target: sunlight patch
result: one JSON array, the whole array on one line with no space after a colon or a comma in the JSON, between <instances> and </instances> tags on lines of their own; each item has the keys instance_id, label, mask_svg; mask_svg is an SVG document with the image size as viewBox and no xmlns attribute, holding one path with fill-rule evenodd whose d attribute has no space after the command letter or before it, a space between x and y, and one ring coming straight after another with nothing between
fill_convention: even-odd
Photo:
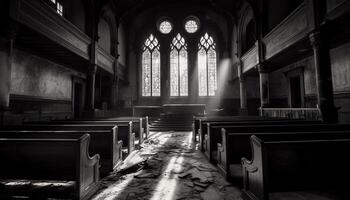
<instances>
[{"instance_id":1,"label":"sunlight patch","mask_svg":"<svg viewBox=\"0 0 350 200\"><path fill-rule=\"evenodd\" d=\"M182 170L178 168L179 164L181 165L183 162L183 157L179 157L173 156L170 160L164 172L164 176L163 177L159 182L156 188L155 192L152 197L151 200L171 200L176 198L176 193L178 180L176 178L172 177L172 173L175 169L175 171ZM178 166L174 168L174 166Z\"/></svg>"}]
</instances>

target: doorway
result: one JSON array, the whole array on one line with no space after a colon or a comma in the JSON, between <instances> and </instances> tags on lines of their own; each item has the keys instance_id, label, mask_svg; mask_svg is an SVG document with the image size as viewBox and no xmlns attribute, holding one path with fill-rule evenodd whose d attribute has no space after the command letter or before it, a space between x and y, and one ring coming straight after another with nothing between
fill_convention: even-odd
<instances>
[{"instance_id":1,"label":"doorway","mask_svg":"<svg viewBox=\"0 0 350 200\"><path fill-rule=\"evenodd\" d=\"M289 86L288 103L290 108L301 108L305 106L305 97L304 78L304 72L303 67L299 67L294 69L286 72L285 73L286 79L287 77L287 82Z\"/></svg>"},{"instance_id":2,"label":"doorway","mask_svg":"<svg viewBox=\"0 0 350 200\"><path fill-rule=\"evenodd\" d=\"M299 108L303 107L304 101L304 97L303 90L302 81L300 76L294 76L289 78L290 94L290 107L293 108Z\"/></svg>"},{"instance_id":3,"label":"doorway","mask_svg":"<svg viewBox=\"0 0 350 200\"><path fill-rule=\"evenodd\" d=\"M76 82L75 84L74 82L74 117L75 119L80 117L81 115L82 110L83 106L83 89L82 84Z\"/></svg>"}]
</instances>

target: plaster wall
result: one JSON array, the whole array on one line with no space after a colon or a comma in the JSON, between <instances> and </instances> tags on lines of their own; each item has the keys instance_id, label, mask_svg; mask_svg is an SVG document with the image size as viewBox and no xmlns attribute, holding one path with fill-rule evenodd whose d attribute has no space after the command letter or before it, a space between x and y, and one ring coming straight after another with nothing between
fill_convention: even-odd
<instances>
[{"instance_id":1,"label":"plaster wall","mask_svg":"<svg viewBox=\"0 0 350 200\"><path fill-rule=\"evenodd\" d=\"M350 43L344 45L337 48L331 50L332 75L334 91L337 93L342 92L350 92L350 57L349 59L350 51Z\"/></svg>"},{"instance_id":2,"label":"plaster wall","mask_svg":"<svg viewBox=\"0 0 350 200\"><path fill-rule=\"evenodd\" d=\"M121 23L118 29L118 43L119 41L118 50L119 57L118 59L119 63L125 66L127 63L126 64L127 55L126 48L127 40L124 25L122 24Z\"/></svg>"},{"instance_id":3,"label":"plaster wall","mask_svg":"<svg viewBox=\"0 0 350 200\"><path fill-rule=\"evenodd\" d=\"M327 0L327 10L330 11L332 10L341 4L347 1L345 0Z\"/></svg>"},{"instance_id":4,"label":"plaster wall","mask_svg":"<svg viewBox=\"0 0 350 200\"><path fill-rule=\"evenodd\" d=\"M45 59L23 52L24 51L15 50L14 53L11 76L11 94L31 96L40 97L44 97L58 99L71 99L72 87L71 75L70 71L63 67Z\"/></svg>"},{"instance_id":5,"label":"plaster wall","mask_svg":"<svg viewBox=\"0 0 350 200\"><path fill-rule=\"evenodd\" d=\"M317 92L316 80L314 62L313 57L309 57L293 63L283 67L280 69L270 73L269 82L270 80L269 89L271 102L282 104L277 107L283 107L288 106L289 91L290 91L288 80L286 76L288 73L301 68L303 72L304 79L305 105L307 107L315 107L315 100Z\"/></svg>"},{"instance_id":6,"label":"plaster wall","mask_svg":"<svg viewBox=\"0 0 350 200\"><path fill-rule=\"evenodd\" d=\"M98 43L100 47L106 51L106 52L111 53L111 33L109 25L106 20L102 19L99 21L98 28L98 34L99 38Z\"/></svg>"},{"instance_id":7,"label":"plaster wall","mask_svg":"<svg viewBox=\"0 0 350 200\"><path fill-rule=\"evenodd\" d=\"M344 45L337 48L331 50L332 75L335 102L336 107L338 107L339 121L342 122L350 123L350 60L349 56L350 50L350 43Z\"/></svg>"}]
</instances>

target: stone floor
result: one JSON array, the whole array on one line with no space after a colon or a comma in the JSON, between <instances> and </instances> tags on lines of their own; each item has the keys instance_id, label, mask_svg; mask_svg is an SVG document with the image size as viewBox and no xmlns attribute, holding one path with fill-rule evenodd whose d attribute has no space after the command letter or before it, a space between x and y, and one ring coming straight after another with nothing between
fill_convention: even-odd
<instances>
[{"instance_id":1,"label":"stone floor","mask_svg":"<svg viewBox=\"0 0 350 200\"><path fill-rule=\"evenodd\" d=\"M153 132L140 148L127 158L117 172L103 179L100 189L92 199L97 200L181 200L189 199L194 200L224 200L228 199L237 200L241 200L241 193L239 189L229 184L217 171L215 167L210 164L196 148L195 144L192 143L192 132Z\"/></svg>"}]
</instances>

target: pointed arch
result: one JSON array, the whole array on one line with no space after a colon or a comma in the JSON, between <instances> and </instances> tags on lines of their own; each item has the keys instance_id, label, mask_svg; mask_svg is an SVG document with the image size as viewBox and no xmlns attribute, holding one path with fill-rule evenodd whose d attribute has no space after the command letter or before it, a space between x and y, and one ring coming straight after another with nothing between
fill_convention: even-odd
<instances>
[{"instance_id":1,"label":"pointed arch","mask_svg":"<svg viewBox=\"0 0 350 200\"><path fill-rule=\"evenodd\" d=\"M161 94L161 84L160 57L160 45L158 40L152 33L145 41L142 48L142 96L147 97L152 97L150 96L159 97Z\"/></svg>"},{"instance_id":2,"label":"pointed arch","mask_svg":"<svg viewBox=\"0 0 350 200\"><path fill-rule=\"evenodd\" d=\"M212 36L211 36L207 33L205 33L200 39L198 46L197 58L198 60L198 80L199 96L215 96L215 95L217 88L217 59L216 44Z\"/></svg>"},{"instance_id":3,"label":"pointed arch","mask_svg":"<svg viewBox=\"0 0 350 200\"><path fill-rule=\"evenodd\" d=\"M185 40L181 35L179 32L173 39L170 45L170 96L188 96L188 59L187 44Z\"/></svg>"}]
</instances>

